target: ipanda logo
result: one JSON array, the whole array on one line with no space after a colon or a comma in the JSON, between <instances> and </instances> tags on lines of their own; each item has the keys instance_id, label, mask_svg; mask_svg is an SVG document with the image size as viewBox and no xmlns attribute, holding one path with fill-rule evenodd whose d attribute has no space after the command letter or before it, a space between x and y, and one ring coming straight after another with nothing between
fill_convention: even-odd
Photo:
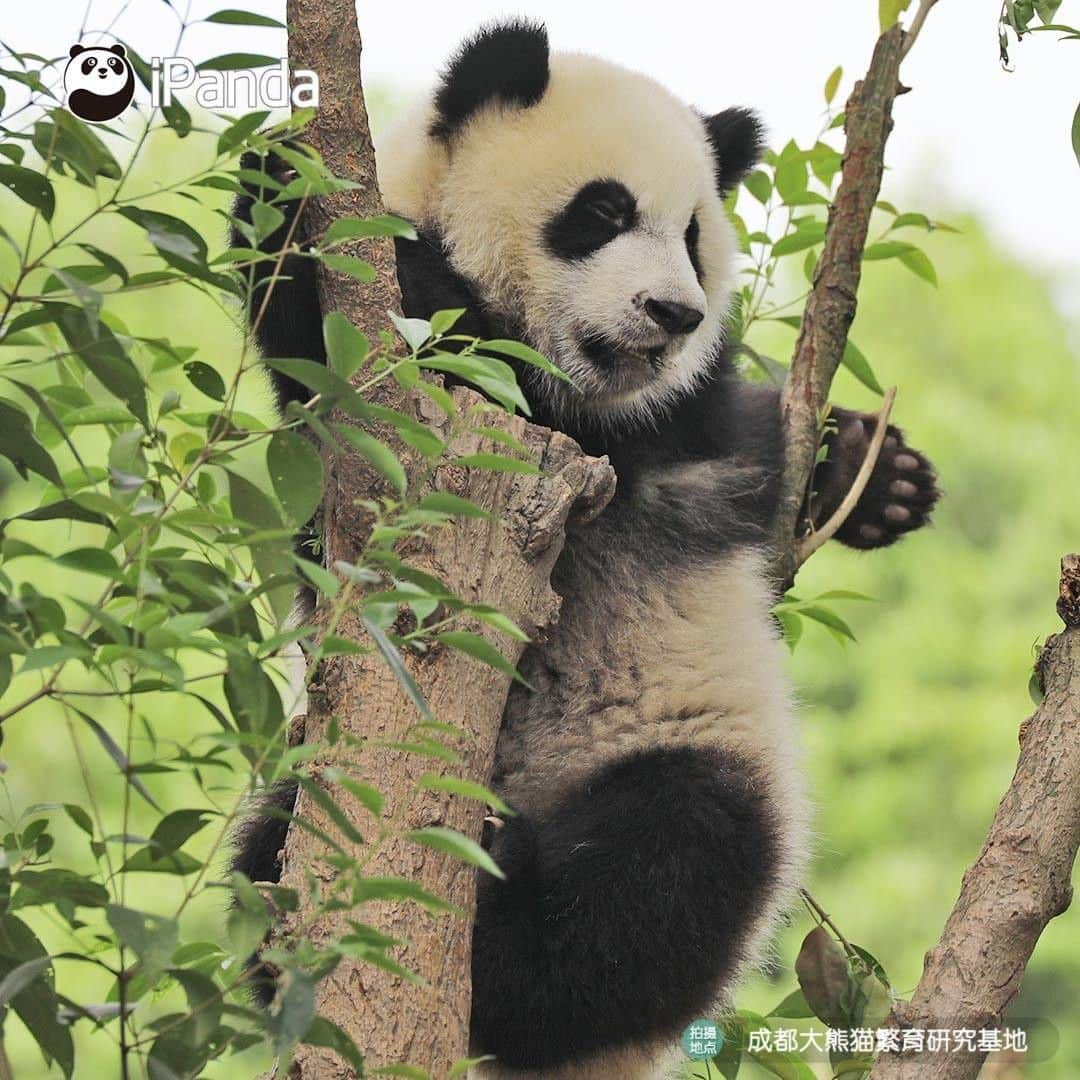
<instances>
[{"instance_id":1,"label":"ipanda logo","mask_svg":"<svg viewBox=\"0 0 1080 1080\"><path fill-rule=\"evenodd\" d=\"M238 111L260 108L317 107L319 103L319 81L316 72L302 68L293 73L291 86L286 59L258 72L251 70L200 70L192 60L184 57L153 57L151 65L151 103L156 108L172 106L176 91L194 88L193 99L201 108ZM70 48L64 79L68 110L81 119L93 122L106 122L119 116L132 102L135 86L135 73L122 44L89 47L77 43Z\"/></svg>"},{"instance_id":2,"label":"ipanda logo","mask_svg":"<svg viewBox=\"0 0 1080 1080\"><path fill-rule=\"evenodd\" d=\"M116 118L131 103L135 87L134 72L123 45L117 44L107 47L86 47L75 43L68 52L70 58L64 73L64 83L69 110L82 120L104 122Z\"/></svg>"}]
</instances>

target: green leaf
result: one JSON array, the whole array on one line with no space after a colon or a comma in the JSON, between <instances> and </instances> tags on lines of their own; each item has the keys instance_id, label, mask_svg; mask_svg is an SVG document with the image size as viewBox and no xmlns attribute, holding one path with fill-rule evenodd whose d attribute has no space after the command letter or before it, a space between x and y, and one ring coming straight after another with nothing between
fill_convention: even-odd
<instances>
[{"instance_id":1,"label":"green leaf","mask_svg":"<svg viewBox=\"0 0 1080 1080\"><path fill-rule=\"evenodd\" d=\"M419 844L450 855L466 863L483 869L497 878L505 880L505 875L491 857L479 844L457 831L443 826L432 826L421 829L408 831L405 837Z\"/></svg>"},{"instance_id":2,"label":"green leaf","mask_svg":"<svg viewBox=\"0 0 1080 1080\"><path fill-rule=\"evenodd\" d=\"M82 548L68 552L56 557L55 562L60 565L86 573L99 575L114 579L118 578L120 573L119 566L111 553L100 548Z\"/></svg>"},{"instance_id":3,"label":"green leaf","mask_svg":"<svg viewBox=\"0 0 1080 1080\"><path fill-rule=\"evenodd\" d=\"M415 353L431 338L431 327L429 321L417 318L403 318L391 312L389 316L403 339Z\"/></svg>"},{"instance_id":4,"label":"green leaf","mask_svg":"<svg viewBox=\"0 0 1080 1080\"><path fill-rule=\"evenodd\" d=\"M364 1058L349 1035L339 1027L323 1017L316 1016L301 1039L304 1044L323 1047L332 1050L349 1063L358 1076L364 1076Z\"/></svg>"},{"instance_id":5,"label":"green leaf","mask_svg":"<svg viewBox=\"0 0 1080 1080\"><path fill-rule=\"evenodd\" d=\"M202 71L210 70L223 71L254 69L279 65L280 58L260 54L240 53L230 53L220 55L205 61L197 65L197 70Z\"/></svg>"},{"instance_id":6,"label":"green leaf","mask_svg":"<svg viewBox=\"0 0 1080 1080\"><path fill-rule=\"evenodd\" d=\"M440 913L452 913L460 910L442 898L429 892L411 880L393 877L365 877L358 881L354 887L354 901L359 904L371 901L388 901L393 902L412 901L418 903L429 911Z\"/></svg>"},{"instance_id":7,"label":"green leaf","mask_svg":"<svg viewBox=\"0 0 1080 1080\"><path fill-rule=\"evenodd\" d=\"M481 452L453 458L453 465L474 468L479 468L492 471L518 473L533 475L539 475L541 471L535 463L486 452Z\"/></svg>"},{"instance_id":8,"label":"green leaf","mask_svg":"<svg viewBox=\"0 0 1080 1080\"><path fill-rule=\"evenodd\" d=\"M163 853L175 852L194 835L203 829L216 815L214 811L203 808L172 811L159 821L151 835L151 845Z\"/></svg>"},{"instance_id":9,"label":"green leaf","mask_svg":"<svg viewBox=\"0 0 1080 1080\"><path fill-rule=\"evenodd\" d=\"M831 104L837 92L843 73L843 67L837 66L829 75L824 85L824 97L827 104Z\"/></svg>"},{"instance_id":10,"label":"green leaf","mask_svg":"<svg viewBox=\"0 0 1080 1080\"><path fill-rule=\"evenodd\" d=\"M357 428L339 424L335 429L336 433L342 437L368 461L391 485L399 495L404 495L407 489L407 478L404 468L389 446L373 436Z\"/></svg>"},{"instance_id":11,"label":"green leaf","mask_svg":"<svg viewBox=\"0 0 1080 1080\"><path fill-rule=\"evenodd\" d=\"M1072 121L1071 136L1072 147L1078 163L1080 165L1080 105L1078 105Z\"/></svg>"},{"instance_id":12,"label":"green leaf","mask_svg":"<svg viewBox=\"0 0 1080 1080\"><path fill-rule=\"evenodd\" d=\"M55 1061L66 1078L70 1078L74 1069L74 1050L70 1029L58 1020L58 1000L49 979L39 978L32 981L12 998L11 1007L47 1058ZM8 975L20 964L46 955L46 950L27 925L9 913L0 919L0 974Z\"/></svg>"},{"instance_id":13,"label":"green leaf","mask_svg":"<svg viewBox=\"0 0 1080 1080\"><path fill-rule=\"evenodd\" d=\"M269 440L266 457L269 474L274 490L286 513L293 523L301 526L308 521L320 503L323 495L324 471L320 455L308 440L292 431L284 430L275 433Z\"/></svg>"},{"instance_id":14,"label":"green leaf","mask_svg":"<svg viewBox=\"0 0 1080 1080\"><path fill-rule=\"evenodd\" d=\"M45 905L64 902L81 907L97 908L104 907L109 901L109 892L99 883L66 869L54 868L40 871L22 870L13 876L19 888L10 901L10 909Z\"/></svg>"},{"instance_id":15,"label":"green leaf","mask_svg":"<svg viewBox=\"0 0 1080 1080\"><path fill-rule=\"evenodd\" d=\"M411 674L405 666L400 653L381 628L367 616L363 616L362 622L399 683L425 721L433 722L434 718L426 701L419 687Z\"/></svg>"},{"instance_id":16,"label":"green leaf","mask_svg":"<svg viewBox=\"0 0 1080 1080\"><path fill-rule=\"evenodd\" d=\"M152 246L166 263L178 270L219 287L225 287L229 280L216 274L207 266L207 245L201 235L188 223L172 215L131 206L126 206L116 211L122 216L145 230Z\"/></svg>"},{"instance_id":17,"label":"green leaf","mask_svg":"<svg viewBox=\"0 0 1080 1080\"><path fill-rule=\"evenodd\" d=\"M0 454L10 460L17 471L25 480L29 470L39 474L59 487L63 487L59 471L52 458L35 436L28 415L13 402L0 398Z\"/></svg>"},{"instance_id":18,"label":"green leaf","mask_svg":"<svg viewBox=\"0 0 1080 1080\"><path fill-rule=\"evenodd\" d=\"M12 191L19 199L40 211L47 221L51 221L55 210L55 195L51 182L40 172L23 167L19 165L0 163L0 184Z\"/></svg>"},{"instance_id":19,"label":"green leaf","mask_svg":"<svg viewBox=\"0 0 1080 1080\"><path fill-rule=\"evenodd\" d=\"M335 220L328 228L324 235L320 246L324 247L348 239L378 237L399 237L416 240L416 231L411 223L393 215L380 215L370 218L345 217Z\"/></svg>"},{"instance_id":20,"label":"green leaf","mask_svg":"<svg viewBox=\"0 0 1080 1080\"><path fill-rule=\"evenodd\" d=\"M806 193L808 181L807 161L793 142L789 142L782 152L774 173L774 184L777 193L785 203L790 203Z\"/></svg>"},{"instance_id":21,"label":"green leaf","mask_svg":"<svg viewBox=\"0 0 1080 1080\"><path fill-rule=\"evenodd\" d=\"M910 7L911 0L878 0L879 20L880 31L883 33L896 23L900 15Z\"/></svg>"},{"instance_id":22,"label":"green leaf","mask_svg":"<svg viewBox=\"0 0 1080 1080\"><path fill-rule=\"evenodd\" d=\"M234 903L227 918L227 932L235 953L244 964L263 941L270 924L267 908L259 892L244 875L234 871L230 878Z\"/></svg>"},{"instance_id":23,"label":"green leaf","mask_svg":"<svg viewBox=\"0 0 1080 1080\"><path fill-rule=\"evenodd\" d=\"M766 172L762 170L755 170L746 177L744 184L753 197L762 204L767 203L772 191L772 182Z\"/></svg>"},{"instance_id":24,"label":"green leaf","mask_svg":"<svg viewBox=\"0 0 1080 1080\"><path fill-rule=\"evenodd\" d=\"M494 520L495 515L467 499L461 497L449 492L437 491L424 496L419 502L418 507L423 510L433 511L450 515Z\"/></svg>"},{"instance_id":25,"label":"green leaf","mask_svg":"<svg viewBox=\"0 0 1080 1080\"><path fill-rule=\"evenodd\" d=\"M795 962L796 974L806 1001L817 1017L830 1026L842 1027L846 1018L843 1002L848 983L848 965L842 949L822 926L816 926L805 938Z\"/></svg>"},{"instance_id":26,"label":"green leaf","mask_svg":"<svg viewBox=\"0 0 1080 1080\"><path fill-rule=\"evenodd\" d=\"M272 1009L265 1018L266 1029L271 1034L274 1053L280 1055L290 1048L309 1031L315 1018L314 976L292 967L284 976Z\"/></svg>"},{"instance_id":27,"label":"green leaf","mask_svg":"<svg viewBox=\"0 0 1080 1080\"><path fill-rule=\"evenodd\" d=\"M931 284L937 287L938 281L936 272L929 257L921 249L913 248L899 256L901 262L917 276Z\"/></svg>"},{"instance_id":28,"label":"green leaf","mask_svg":"<svg viewBox=\"0 0 1080 1080\"><path fill-rule=\"evenodd\" d=\"M480 348L507 355L565 381L570 382L570 377L540 353L528 346L520 342L508 339L483 340L480 344Z\"/></svg>"},{"instance_id":29,"label":"green leaf","mask_svg":"<svg viewBox=\"0 0 1080 1080\"><path fill-rule=\"evenodd\" d=\"M16 996L39 977L51 965L51 957L46 955L23 962L6 974L0 982L0 1008L4 1007Z\"/></svg>"},{"instance_id":30,"label":"green leaf","mask_svg":"<svg viewBox=\"0 0 1080 1080\"><path fill-rule=\"evenodd\" d=\"M494 1055L485 1055L477 1057L459 1059L453 1063L447 1075L448 1080L454 1080L458 1077L466 1074L476 1066L490 1060L494 1060Z\"/></svg>"},{"instance_id":31,"label":"green leaf","mask_svg":"<svg viewBox=\"0 0 1080 1080\"><path fill-rule=\"evenodd\" d=\"M52 109L47 117L35 122L32 138L33 145L43 159L51 157L54 169L62 173L67 171L80 183L88 187L94 187L99 176L117 180L122 176L121 167L102 140L92 131L90 126L65 109Z\"/></svg>"},{"instance_id":32,"label":"green leaf","mask_svg":"<svg viewBox=\"0 0 1080 1080\"><path fill-rule=\"evenodd\" d=\"M830 610L815 604L800 606L799 613L805 617L820 623L832 631L839 638L844 638L855 641L855 636L848 624L839 616Z\"/></svg>"},{"instance_id":33,"label":"green leaf","mask_svg":"<svg viewBox=\"0 0 1080 1080\"><path fill-rule=\"evenodd\" d=\"M343 379L347 379L362 366L370 347L367 337L360 331L340 312L332 312L323 319L323 338L331 367Z\"/></svg>"},{"instance_id":34,"label":"green leaf","mask_svg":"<svg viewBox=\"0 0 1080 1080\"><path fill-rule=\"evenodd\" d=\"M446 776L427 772L419 781L419 787L424 790L435 790L454 794L486 804L501 813L511 813L510 807L495 793L483 785L460 777Z\"/></svg>"},{"instance_id":35,"label":"green leaf","mask_svg":"<svg viewBox=\"0 0 1080 1080\"><path fill-rule=\"evenodd\" d=\"M266 121L270 114L268 111L256 111L239 118L220 134L217 144L217 153L221 155L230 153L236 148L242 144ZM205 21L224 21L211 16ZM275 22L269 19L264 23L255 25L267 25ZM263 16L250 15L251 18L260 19L267 18ZM247 14L240 11L234 14Z\"/></svg>"},{"instance_id":36,"label":"green leaf","mask_svg":"<svg viewBox=\"0 0 1080 1080\"><path fill-rule=\"evenodd\" d=\"M112 737L102 726L99 722L78 708L69 704L70 708L88 724L102 746L120 769L127 781L152 807L160 812L161 809L152 797L140 778L132 770L132 765L125 754Z\"/></svg>"},{"instance_id":37,"label":"green leaf","mask_svg":"<svg viewBox=\"0 0 1080 1080\"><path fill-rule=\"evenodd\" d=\"M338 272L346 274L365 284L370 283L375 280L376 272L373 264L354 256L326 253L320 256L325 265Z\"/></svg>"},{"instance_id":38,"label":"green leaf","mask_svg":"<svg viewBox=\"0 0 1080 1080\"><path fill-rule=\"evenodd\" d=\"M257 486L227 468L230 502L234 516L252 528L256 536L269 533L272 537L259 540L248 545L257 571L263 583L280 576L284 580L283 584L269 590L268 596L276 618L282 622L288 617L293 605L293 589L290 582L292 567L290 544L286 538L287 530L275 505ZM272 536L276 533L281 533L279 539Z\"/></svg>"},{"instance_id":39,"label":"green leaf","mask_svg":"<svg viewBox=\"0 0 1080 1080\"><path fill-rule=\"evenodd\" d=\"M236 9L222 9L205 18L205 22L233 25L242 25L279 28L286 29L284 24L267 16Z\"/></svg>"},{"instance_id":40,"label":"green leaf","mask_svg":"<svg viewBox=\"0 0 1080 1080\"><path fill-rule=\"evenodd\" d=\"M809 1005L802 990L795 990L785 998L767 1015L772 1018L799 1019L813 1017L815 1014Z\"/></svg>"},{"instance_id":41,"label":"green leaf","mask_svg":"<svg viewBox=\"0 0 1080 1080\"><path fill-rule=\"evenodd\" d=\"M50 303L41 305L59 328L69 347L108 391L124 403L145 427L150 428L143 379L120 342L104 323L90 320L84 310L69 304Z\"/></svg>"},{"instance_id":42,"label":"green leaf","mask_svg":"<svg viewBox=\"0 0 1080 1080\"><path fill-rule=\"evenodd\" d=\"M516 669L493 644L479 634L462 631L446 631L437 635L437 640L458 650L482 662L519 682L525 683Z\"/></svg>"},{"instance_id":43,"label":"green leaf","mask_svg":"<svg viewBox=\"0 0 1080 1080\"><path fill-rule=\"evenodd\" d=\"M378 790L370 785L356 780L338 768L331 766L323 770L323 776L330 782L339 784L363 805L374 817L378 818L382 816L384 805L384 798Z\"/></svg>"},{"instance_id":44,"label":"green leaf","mask_svg":"<svg viewBox=\"0 0 1080 1080\"><path fill-rule=\"evenodd\" d=\"M144 976L151 983L170 966L172 955L179 942L179 927L175 920L110 903L106 909L106 917L121 943L131 949L139 959Z\"/></svg>"},{"instance_id":45,"label":"green leaf","mask_svg":"<svg viewBox=\"0 0 1080 1080\"><path fill-rule=\"evenodd\" d=\"M825 227L823 223L816 222L786 235L775 242L772 248L772 255L778 257L802 251L824 241L825 233Z\"/></svg>"},{"instance_id":46,"label":"green leaf","mask_svg":"<svg viewBox=\"0 0 1080 1080\"><path fill-rule=\"evenodd\" d=\"M884 392L868 360L858 347L850 339L846 342L841 361L842 365L847 368L863 385L882 396Z\"/></svg>"},{"instance_id":47,"label":"green leaf","mask_svg":"<svg viewBox=\"0 0 1080 1080\"><path fill-rule=\"evenodd\" d=\"M222 377L215 369L200 361L191 361L184 365L184 372L190 383L205 395L216 401L224 402L226 394L226 388Z\"/></svg>"}]
</instances>

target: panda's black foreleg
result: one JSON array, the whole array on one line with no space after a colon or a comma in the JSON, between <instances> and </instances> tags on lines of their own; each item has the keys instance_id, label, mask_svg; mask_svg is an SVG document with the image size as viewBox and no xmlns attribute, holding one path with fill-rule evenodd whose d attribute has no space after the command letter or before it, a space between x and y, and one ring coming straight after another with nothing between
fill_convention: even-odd
<instances>
[{"instance_id":1,"label":"panda's black foreleg","mask_svg":"<svg viewBox=\"0 0 1080 1080\"><path fill-rule=\"evenodd\" d=\"M322 319L317 286L317 266L313 259L293 253L284 256L279 265L271 260L259 262L252 267L253 289L249 314L250 326L262 357L307 359L324 363L326 358L322 334ZM260 242L258 250L267 255L277 255L294 243L302 246L306 240L302 222L295 221L301 202L293 201L272 204L284 214L283 224ZM291 178L291 165L271 152L264 163L256 152L248 152L241 159L242 168L263 172L284 187ZM281 373L268 369L280 412L291 400L304 401L312 395L310 391ZM253 204L260 199L268 201L274 197L274 189L259 187L252 183L245 183L245 193L237 198L233 208L234 216L250 224ZM248 240L234 224L231 231L231 242L234 247L249 247Z\"/></svg>"},{"instance_id":2,"label":"panda's black foreleg","mask_svg":"<svg viewBox=\"0 0 1080 1080\"><path fill-rule=\"evenodd\" d=\"M673 747L638 752L600 770L548 817L510 817L498 832L492 853L508 877L503 882L487 876L481 882L473 947L473 1040L475 1048L514 1068L540 1068L591 1057L618 1046L677 1036L684 1026L707 1010L742 958L749 931L776 876L779 848L775 813L754 774L737 755L716 748Z\"/></svg>"}]
</instances>

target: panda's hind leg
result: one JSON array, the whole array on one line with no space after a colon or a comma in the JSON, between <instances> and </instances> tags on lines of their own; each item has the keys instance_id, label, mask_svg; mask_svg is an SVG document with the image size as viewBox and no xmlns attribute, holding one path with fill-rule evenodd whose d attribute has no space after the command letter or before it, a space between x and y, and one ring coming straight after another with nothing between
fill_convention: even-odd
<instances>
[{"instance_id":1,"label":"panda's hind leg","mask_svg":"<svg viewBox=\"0 0 1080 1080\"><path fill-rule=\"evenodd\" d=\"M486 877L481 883L473 949L473 1044L477 1051L495 1055L503 1069L550 1070L600 1057L633 1045L652 1046L677 1037L685 1025L707 1011L745 958L746 946L775 888L781 848L775 813L762 784L742 759L724 749L677 746L637 752L602 768L551 813L544 817L514 816L498 830L492 852L507 880Z\"/></svg>"}]
</instances>

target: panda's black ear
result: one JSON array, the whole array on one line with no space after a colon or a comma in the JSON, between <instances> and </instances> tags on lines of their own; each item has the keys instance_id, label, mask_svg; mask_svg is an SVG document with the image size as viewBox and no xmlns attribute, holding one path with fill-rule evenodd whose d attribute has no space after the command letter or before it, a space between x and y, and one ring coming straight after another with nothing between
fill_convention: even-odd
<instances>
[{"instance_id":1,"label":"panda's black ear","mask_svg":"<svg viewBox=\"0 0 1080 1080\"><path fill-rule=\"evenodd\" d=\"M765 146L765 131L761 120L752 110L737 107L728 109L704 119L707 135L714 154L716 184L720 194L725 195L735 187L759 161Z\"/></svg>"},{"instance_id":2,"label":"panda's black ear","mask_svg":"<svg viewBox=\"0 0 1080 1080\"><path fill-rule=\"evenodd\" d=\"M521 18L484 27L463 43L449 62L435 96L436 117L429 132L437 138L448 138L479 108L493 102L525 108L535 104L542 98L549 81L549 44L545 26Z\"/></svg>"},{"instance_id":3,"label":"panda's black ear","mask_svg":"<svg viewBox=\"0 0 1080 1080\"><path fill-rule=\"evenodd\" d=\"M73 58L85 51L85 47L80 44L73 44L69 50L69 58Z\"/></svg>"},{"instance_id":4,"label":"panda's black ear","mask_svg":"<svg viewBox=\"0 0 1080 1080\"><path fill-rule=\"evenodd\" d=\"M126 58L126 51L124 45L117 43L110 46L110 50L122 58Z\"/></svg>"}]
</instances>

